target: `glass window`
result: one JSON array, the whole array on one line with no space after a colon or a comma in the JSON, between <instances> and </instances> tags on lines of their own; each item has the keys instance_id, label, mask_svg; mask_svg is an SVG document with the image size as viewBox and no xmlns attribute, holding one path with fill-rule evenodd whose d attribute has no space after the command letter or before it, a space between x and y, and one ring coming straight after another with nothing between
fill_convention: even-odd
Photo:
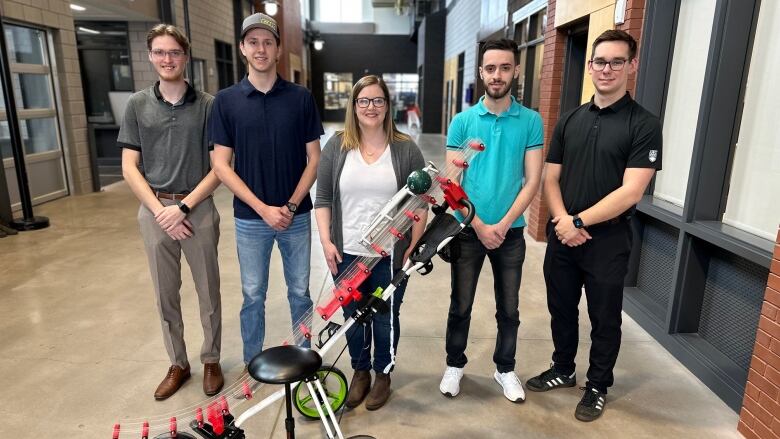
<instances>
[{"instance_id":1,"label":"glass window","mask_svg":"<svg viewBox=\"0 0 780 439\"><path fill-rule=\"evenodd\" d=\"M759 13L750 66L747 79L744 104L738 138L733 158L727 202L722 221L747 232L774 241L777 233L780 214L780 149L778 145L777 103L780 98L780 84L775 75L780 67L780 50L774 30L780 25L780 6L764 7L764 3Z\"/></svg>"},{"instance_id":2,"label":"glass window","mask_svg":"<svg viewBox=\"0 0 780 439\"><path fill-rule=\"evenodd\" d=\"M326 72L324 75L324 102L325 110L333 110L346 109L349 101L353 82L352 73L332 73Z\"/></svg>"},{"instance_id":3,"label":"glass window","mask_svg":"<svg viewBox=\"0 0 780 439\"><path fill-rule=\"evenodd\" d=\"M324 22L363 22L363 4L362 0L321 0L315 3L318 7L316 20Z\"/></svg>"},{"instance_id":4,"label":"glass window","mask_svg":"<svg viewBox=\"0 0 780 439\"><path fill-rule=\"evenodd\" d=\"M0 121L0 158L4 159L13 157L10 138L9 127L7 121Z\"/></svg>"},{"instance_id":5,"label":"glass window","mask_svg":"<svg viewBox=\"0 0 780 439\"><path fill-rule=\"evenodd\" d=\"M394 120L398 123L402 123L406 122L407 110L414 108L417 98L419 82L419 78L418 74L397 74L390 73L388 74L383 74L382 77L388 88L392 105Z\"/></svg>"},{"instance_id":6,"label":"glass window","mask_svg":"<svg viewBox=\"0 0 780 439\"><path fill-rule=\"evenodd\" d=\"M524 106L538 111L540 99L541 70L544 50L544 30L546 26L546 9L543 9L515 23L514 39L518 44L520 50L519 59L520 74L518 75L516 87L516 97Z\"/></svg>"},{"instance_id":7,"label":"glass window","mask_svg":"<svg viewBox=\"0 0 780 439\"><path fill-rule=\"evenodd\" d=\"M49 108L53 107L51 99L50 80L49 75L41 74L14 74L13 77L15 95L21 98L17 104L20 108L27 109L32 109Z\"/></svg>"},{"instance_id":8,"label":"glass window","mask_svg":"<svg viewBox=\"0 0 780 439\"><path fill-rule=\"evenodd\" d=\"M192 59L193 73L192 85L196 90L205 91L205 61L201 59Z\"/></svg>"},{"instance_id":9,"label":"glass window","mask_svg":"<svg viewBox=\"0 0 780 439\"><path fill-rule=\"evenodd\" d=\"M18 26L7 25L5 29L7 44L9 52L9 58L12 63L33 64L46 65L47 61L45 54L45 33L41 30Z\"/></svg>"},{"instance_id":10,"label":"glass window","mask_svg":"<svg viewBox=\"0 0 780 439\"><path fill-rule=\"evenodd\" d=\"M50 118L44 118L28 119L20 122L22 134L23 142L26 154L32 154L57 150L60 148L57 140L56 119L52 117Z\"/></svg>"},{"instance_id":11,"label":"glass window","mask_svg":"<svg viewBox=\"0 0 780 439\"><path fill-rule=\"evenodd\" d=\"M715 7L715 3L708 0L692 0L681 3L678 21L678 31L676 36L663 123L664 150L663 155L663 170L656 175L654 191L655 197L677 206L683 206L687 188L690 166L702 92Z\"/></svg>"}]
</instances>

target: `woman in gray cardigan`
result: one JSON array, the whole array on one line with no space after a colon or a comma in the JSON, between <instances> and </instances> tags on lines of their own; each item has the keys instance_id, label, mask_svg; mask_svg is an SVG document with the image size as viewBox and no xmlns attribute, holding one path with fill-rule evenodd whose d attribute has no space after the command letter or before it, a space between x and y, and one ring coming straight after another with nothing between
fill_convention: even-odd
<instances>
[{"instance_id":1,"label":"woman in gray cardigan","mask_svg":"<svg viewBox=\"0 0 780 439\"><path fill-rule=\"evenodd\" d=\"M425 166L422 154L411 138L397 130L388 107L390 103L388 88L380 77L370 75L360 79L353 88L347 108L344 131L336 133L324 146L318 168L315 212L320 238L327 264L334 278L341 274L356 258L363 256L377 256L374 252L363 247L359 242L363 229L395 193L403 187L408 174ZM376 410L384 405L390 394L390 374L395 362L395 354L400 332L398 315L406 284L399 287L390 299L391 313L374 315L365 325L354 325L347 334L351 364L354 371L346 403L347 407L354 408L365 399L367 410ZM427 210L422 210L417 213L422 219L413 225L411 232L396 244L390 256L383 258L373 269L371 274L359 288L367 297L378 287L385 288L406 259L424 230ZM352 303L343 307L345 318L351 316L361 303ZM370 371L373 367L376 377L372 387Z\"/></svg>"}]
</instances>

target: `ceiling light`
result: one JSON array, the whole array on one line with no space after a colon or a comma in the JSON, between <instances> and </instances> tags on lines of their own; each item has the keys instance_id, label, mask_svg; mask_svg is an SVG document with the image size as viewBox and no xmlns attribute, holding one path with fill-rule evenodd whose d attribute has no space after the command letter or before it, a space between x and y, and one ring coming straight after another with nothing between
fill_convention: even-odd
<instances>
[{"instance_id":1,"label":"ceiling light","mask_svg":"<svg viewBox=\"0 0 780 439\"><path fill-rule=\"evenodd\" d=\"M324 45L324 41L321 39L315 39L313 42L313 46L315 50L320 51L323 49Z\"/></svg>"},{"instance_id":2,"label":"ceiling light","mask_svg":"<svg viewBox=\"0 0 780 439\"><path fill-rule=\"evenodd\" d=\"M266 13L271 16L275 16L278 12L279 6L277 2L272 0L268 1L264 1L264 8Z\"/></svg>"},{"instance_id":3,"label":"ceiling light","mask_svg":"<svg viewBox=\"0 0 780 439\"><path fill-rule=\"evenodd\" d=\"M86 8L82 6L75 4L70 3L70 9L71 9L75 11L82 12L86 10Z\"/></svg>"},{"instance_id":4,"label":"ceiling light","mask_svg":"<svg viewBox=\"0 0 780 439\"><path fill-rule=\"evenodd\" d=\"M92 34L100 34L101 32L97 30L92 29L83 27L78 27L78 29L80 32Z\"/></svg>"}]
</instances>

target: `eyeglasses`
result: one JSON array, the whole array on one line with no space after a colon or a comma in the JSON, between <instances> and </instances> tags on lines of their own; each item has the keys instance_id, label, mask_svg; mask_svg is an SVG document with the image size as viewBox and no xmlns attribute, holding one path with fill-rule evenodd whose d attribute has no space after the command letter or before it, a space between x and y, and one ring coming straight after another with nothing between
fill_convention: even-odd
<instances>
[{"instance_id":1,"label":"eyeglasses","mask_svg":"<svg viewBox=\"0 0 780 439\"><path fill-rule=\"evenodd\" d=\"M384 107L386 103L386 99L383 97L377 97L373 98L359 98L355 100L355 102L359 108L368 108L371 102L375 106L373 107L379 108Z\"/></svg>"},{"instance_id":2,"label":"eyeglasses","mask_svg":"<svg viewBox=\"0 0 780 439\"><path fill-rule=\"evenodd\" d=\"M150 51L150 52L154 58L163 59L167 56L169 56L173 59L178 59L182 58L185 54L185 52L181 50L171 50L167 51L160 49L154 49Z\"/></svg>"},{"instance_id":3,"label":"eyeglasses","mask_svg":"<svg viewBox=\"0 0 780 439\"><path fill-rule=\"evenodd\" d=\"M608 61L602 59L590 60L591 66L595 71L603 71L607 64L612 71L619 71L623 69L627 61L627 60L622 58L619 58Z\"/></svg>"}]
</instances>

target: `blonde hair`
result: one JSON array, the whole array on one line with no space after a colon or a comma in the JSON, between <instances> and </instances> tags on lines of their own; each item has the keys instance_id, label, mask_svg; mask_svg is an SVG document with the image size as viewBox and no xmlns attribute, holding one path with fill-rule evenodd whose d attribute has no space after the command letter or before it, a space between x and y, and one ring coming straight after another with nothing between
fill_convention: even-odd
<instances>
[{"instance_id":1,"label":"blonde hair","mask_svg":"<svg viewBox=\"0 0 780 439\"><path fill-rule=\"evenodd\" d=\"M341 149L346 151L359 148L361 141L361 133L355 109L355 102L361 91L365 88L372 85L379 85L383 92L387 109L383 126L386 136L387 144L400 141L408 141L412 139L407 135L398 131L392 117L392 110L390 107L390 100L389 91L384 81L379 77L375 75L368 75L358 80L352 88L351 98L347 105L345 123L345 130L336 133L341 136Z\"/></svg>"},{"instance_id":2,"label":"blonde hair","mask_svg":"<svg viewBox=\"0 0 780 439\"><path fill-rule=\"evenodd\" d=\"M189 55L190 48L190 44L188 39L181 29L173 25L162 23L154 26L147 34L147 44L148 50L152 51L152 43L155 38L162 36L171 36L181 47L185 54Z\"/></svg>"}]
</instances>

